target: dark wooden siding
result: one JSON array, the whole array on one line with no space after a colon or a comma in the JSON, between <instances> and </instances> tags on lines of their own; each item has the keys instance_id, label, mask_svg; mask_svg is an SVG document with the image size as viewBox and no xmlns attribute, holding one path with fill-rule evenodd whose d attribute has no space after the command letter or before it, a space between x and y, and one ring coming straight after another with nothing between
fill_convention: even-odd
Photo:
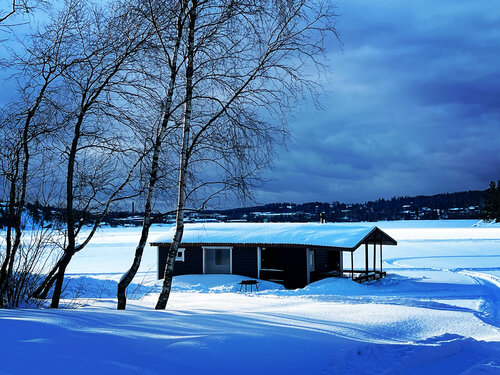
<instances>
[{"instance_id":1,"label":"dark wooden siding","mask_svg":"<svg viewBox=\"0 0 500 375\"><path fill-rule=\"evenodd\" d=\"M285 287L290 289L301 288L307 285L307 268L306 249L304 248L267 247L262 252L263 264L263 268L261 272L261 278L272 281L283 283Z\"/></svg>"},{"instance_id":2,"label":"dark wooden siding","mask_svg":"<svg viewBox=\"0 0 500 375\"><path fill-rule=\"evenodd\" d=\"M335 270L340 272L340 257L341 251L332 251L320 249L315 249L315 272L329 272Z\"/></svg>"},{"instance_id":3,"label":"dark wooden siding","mask_svg":"<svg viewBox=\"0 0 500 375\"><path fill-rule=\"evenodd\" d=\"M307 266L306 249L296 248L280 248L278 252L278 262L280 263L280 267L284 270L284 286L289 289L301 288L307 286Z\"/></svg>"},{"instance_id":4,"label":"dark wooden siding","mask_svg":"<svg viewBox=\"0 0 500 375\"><path fill-rule=\"evenodd\" d=\"M203 274L203 256L201 247L184 247L185 250L184 255L184 261L176 261L174 268L174 276L178 275L193 274ZM166 262L168 247L159 247L158 260L158 278L162 279L164 275L164 271L166 266Z\"/></svg>"},{"instance_id":5,"label":"dark wooden siding","mask_svg":"<svg viewBox=\"0 0 500 375\"><path fill-rule=\"evenodd\" d=\"M234 247L232 253L232 258L233 262L232 267L232 274L240 275L252 278L258 278L257 252L257 247Z\"/></svg>"},{"instance_id":6,"label":"dark wooden siding","mask_svg":"<svg viewBox=\"0 0 500 375\"><path fill-rule=\"evenodd\" d=\"M164 271L166 266L166 261L168 249L168 247L163 247L159 246L158 249L158 279L163 279L164 275Z\"/></svg>"},{"instance_id":7,"label":"dark wooden siding","mask_svg":"<svg viewBox=\"0 0 500 375\"><path fill-rule=\"evenodd\" d=\"M315 271L311 272L310 281L312 282L320 280L333 275L328 272L335 271L340 271L340 259L341 251L331 251L319 249L315 249Z\"/></svg>"},{"instance_id":8,"label":"dark wooden siding","mask_svg":"<svg viewBox=\"0 0 500 375\"><path fill-rule=\"evenodd\" d=\"M340 266L340 257L342 253L343 252L337 251L328 251L328 263L329 271L334 270L341 271Z\"/></svg>"},{"instance_id":9,"label":"dark wooden siding","mask_svg":"<svg viewBox=\"0 0 500 375\"><path fill-rule=\"evenodd\" d=\"M235 274L254 278L258 278L257 265L257 249L254 247L250 248L240 247L235 247L233 250L233 258L232 273ZM203 252L202 247L185 247L184 262L180 261L176 261L174 269L174 275L197 274L203 274ZM159 247L158 266L158 277L159 279L163 278L166 262L168 247Z\"/></svg>"},{"instance_id":10,"label":"dark wooden siding","mask_svg":"<svg viewBox=\"0 0 500 375\"><path fill-rule=\"evenodd\" d=\"M291 248L277 247L272 249L276 251L276 256L272 268L284 270L278 274L283 280L285 287L290 289L301 288L307 285L307 261L305 248ZM232 273L235 274L253 278L258 278L257 250L256 247L233 247L232 258L233 262L232 267ZM174 271L174 275L194 274L203 274L203 251L201 246L196 247L185 247L184 262L176 261ZM316 275L322 272L327 272L338 268L340 252L315 249L315 272L311 274L311 281L319 279ZM159 278L163 278L168 247L159 247L158 266Z\"/></svg>"},{"instance_id":11,"label":"dark wooden siding","mask_svg":"<svg viewBox=\"0 0 500 375\"><path fill-rule=\"evenodd\" d=\"M314 252L315 268L315 272L326 272L330 271L329 266L329 252L326 250L315 249Z\"/></svg>"}]
</instances>

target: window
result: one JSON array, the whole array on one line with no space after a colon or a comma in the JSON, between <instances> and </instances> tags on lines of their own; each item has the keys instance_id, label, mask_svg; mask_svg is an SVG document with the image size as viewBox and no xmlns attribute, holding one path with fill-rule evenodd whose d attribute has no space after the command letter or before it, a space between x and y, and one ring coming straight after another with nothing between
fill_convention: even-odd
<instances>
[{"instance_id":1,"label":"window","mask_svg":"<svg viewBox=\"0 0 500 375\"><path fill-rule=\"evenodd\" d=\"M180 261L184 262L184 257L185 249L183 248L179 248L177 252L177 254L176 261Z\"/></svg>"}]
</instances>

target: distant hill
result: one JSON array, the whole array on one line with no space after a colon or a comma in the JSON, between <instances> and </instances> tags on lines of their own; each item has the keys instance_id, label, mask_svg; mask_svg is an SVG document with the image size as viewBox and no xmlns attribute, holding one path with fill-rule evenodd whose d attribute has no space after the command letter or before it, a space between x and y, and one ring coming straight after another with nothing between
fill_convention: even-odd
<instances>
[{"instance_id":1,"label":"distant hill","mask_svg":"<svg viewBox=\"0 0 500 375\"><path fill-rule=\"evenodd\" d=\"M381 199L364 203L348 204L338 202L313 202L298 204L286 202L280 203L274 203L258 206L215 211L209 211L196 215L198 219L211 218L229 220L245 220L254 222L265 221L318 221L320 213L324 213L327 222L335 222L372 221L389 220L426 220L449 219L478 219L487 191L466 191L466 192L446 193L431 196L397 197L387 200Z\"/></svg>"},{"instance_id":2,"label":"distant hill","mask_svg":"<svg viewBox=\"0 0 500 375\"><path fill-rule=\"evenodd\" d=\"M348 204L337 202L311 202L299 204L289 202L273 203L258 206L196 212L187 214L186 222L229 221L268 222L310 222L319 221L320 213L324 213L327 222L346 222L369 221L398 220L474 219L479 219L487 191L467 191L463 192L436 194L432 196L394 197L388 200L381 199L364 203ZM45 206L38 204L26 204L26 212L36 222L50 223L63 221L64 210L60 208ZM105 218L103 224L136 226L142 224L142 216L140 212L115 211L108 214ZM7 222L6 210L7 206L4 202L0 202L0 227L6 226ZM171 215L156 220L156 222L170 223L174 222L175 217ZM85 221L91 223L94 218L89 216Z\"/></svg>"}]
</instances>

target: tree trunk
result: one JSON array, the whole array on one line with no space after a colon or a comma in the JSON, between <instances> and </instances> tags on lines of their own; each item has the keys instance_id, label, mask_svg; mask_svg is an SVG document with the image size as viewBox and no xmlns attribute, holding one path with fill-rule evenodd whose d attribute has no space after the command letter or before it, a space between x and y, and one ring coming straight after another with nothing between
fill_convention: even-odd
<instances>
[{"instance_id":1,"label":"tree trunk","mask_svg":"<svg viewBox=\"0 0 500 375\"><path fill-rule=\"evenodd\" d=\"M191 123L194 65L194 41L198 0L191 0L191 4L188 17L188 28L187 55L184 117L182 133L182 145L179 164L178 197L176 220L176 229L173 240L168 253L162 289L157 303L155 309L162 310L166 308L170 293L176 256L182 238L184 226L184 214L186 203L186 182L189 154L188 156L189 140L189 135Z\"/></svg>"},{"instance_id":2,"label":"tree trunk","mask_svg":"<svg viewBox=\"0 0 500 375\"><path fill-rule=\"evenodd\" d=\"M162 289L157 303L155 307L156 310L163 310L166 308L171 290L175 261L179 245L182 239L183 231L184 228L183 219L181 220L177 220L175 234L167 256L167 262L164 274L164 280L162 285ZM180 216L178 213L178 217Z\"/></svg>"},{"instance_id":3,"label":"tree trunk","mask_svg":"<svg viewBox=\"0 0 500 375\"><path fill-rule=\"evenodd\" d=\"M29 139L30 135L29 131L33 120L45 96L47 90L52 81L52 77L55 71L50 68L50 74L46 76L43 84L37 96L33 105L28 112L24 124L21 142L23 157L22 173L20 179L22 185L18 188L16 185L19 178L19 173L21 160L20 156L21 148L16 152L15 167L15 173L11 182L9 200L9 223L7 232L6 245L7 248L6 257L0 271L0 306L1 306L3 295L13 271L15 258L16 254L21 242L22 232L21 225L22 217L22 213L26 200L26 194L30 161ZM11 234L12 228L16 232L14 242L12 243Z\"/></svg>"},{"instance_id":4,"label":"tree trunk","mask_svg":"<svg viewBox=\"0 0 500 375\"><path fill-rule=\"evenodd\" d=\"M57 274L55 276L55 285L54 289L51 303L50 308L58 308L59 306L63 283L64 279L65 271L75 251L71 252L66 252L61 260L58 270Z\"/></svg>"},{"instance_id":5,"label":"tree trunk","mask_svg":"<svg viewBox=\"0 0 500 375\"><path fill-rule=\"evenodd\" d=\"M15 226L14 224L16 192L16 184L18 167L16 165L16 173L11 178L9 199L8 222L6 234L6 250L5 257L0 270L0 307L3 306L5 293L8 287L7 285L9 281L8 273L7 272L13 250L12 235L12 231Z\"/></svg>"},{"instance_id":6,"label":"tree trunk","mask_svg":"<svg viewBox=\"0 0 500 375\"><path fill-rule=\"evenodd\" d=\"M118 284L117 293L117 310L124 310L126 307L126 290L136 275L141 263L142 257L147 241L151 224L151 212L155 186L158 179L159 161L163 138L168 127L177 74L177 61L179 48L182 38L184 13L187 1L181 1L179 12L177 19L177 35L170 66L170 75L169 84L161 126L157 134L153 150L152 164L150 172L147 198L145 204L143 226L140 239L137 246L132 266L123 276ZM156 27L157 33L161 32ZM158 34L158 38L162 38L162 36Z\"/></svg>"},{"instance_id":7,"label":"tree trunk","mask_svg":"<svg viewBox=\"0 0 500 375\"><path fill-rule=\"evenodd\" d=\"M61 260L59 260L53 268L47 275L44 280L36 289L33 294L34 299L35 298L42 299L46 299L50 290L52 287L56 279L57 275L57 271L58 271Z\"/></svg>"},{"instance_id":8,"label":"tree trunk","mask_svg":"<svg viewBox=\"0 0 500 375\"><path fill-rule=\"evenodd\" d=\"M16 151L15 168L15 173L10 184L9 205L9 224L7 229L6 248L6 255L0 271L0 306L2 306L5 293L8 288L9 281L12 276L16 254L21 242L22 232L21 226L22 216L22 212L25 204L28 173L30 158L28 133L31 121L45 91L43 88L37 99L35 107L30 110L24 124L23 134L21 140L22 149L23 155L22 172L20 180L21 184L18 191L17 183L19 176L19 172L21 160L20 155L21 150ZM14 242L12 244L11 234L13 228L15 232ZM16 198L17 193L18 193L20 198Z\"/></svg>"},{"instance_id":9,"label":"tree trunk","mask_svg":"<svg viewBox=\"0 0 500 375\"><path fill-rule=\"evenodd\" d=\"M118 284L117 291L117 301L118 299L117 308L119 310L125 310L126 306L126 290L132 281L136 274L140 266L145 245L147 241L150 226L148 222L149 222L150 218L148 213L148 217L145 217L142 231L138 246L137 246L132 266L123 276Z\"/></svg>"},{"instance_id":10,"label":"tree trunk","mask_svg":"<svg viewBox=\"0 0 500 375\"><path fill-rule=\"evenodd\" d=\"M59 262L59 267L56 278L56 282L52 297L51 308L58 308L66 268L75 252L76 242L74 210L74 193L73 189L76 155L81 134L81 128L85 111L82 110L75 125L72 143L69 153L67 170L66 185L66 220L68 244L64 250L64 253Z\"/></svg>"}]
</instances>

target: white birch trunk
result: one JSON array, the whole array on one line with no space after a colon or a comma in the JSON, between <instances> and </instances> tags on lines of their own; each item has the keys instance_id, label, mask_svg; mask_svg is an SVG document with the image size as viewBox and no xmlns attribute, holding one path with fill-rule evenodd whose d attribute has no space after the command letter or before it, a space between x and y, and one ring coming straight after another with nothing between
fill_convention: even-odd
<instances>
[{"instance_id":1,"label":"white birch trunk","mask_svg":"<svg viewBox=\"0 0 500 375\"><path fill-rule=\"evenodd\" d=\"M124 274L118 284L117 293L117 310L123 310L126 308L126 290L136 275L141 263L142 258L149 234L151 223L152 202L153 202L155 186L158 179L160 156L163 138L167 130L170 118L173 98L177 74L177 62L178 54L183 32L183 23L184 13L187 1L180 1L179 13L177 19L177 35L170 66L170 77L169 84L161 126L156 136L153 152L152 163L149 178L148 191L146 199L144 211L143 226L140 239L137 246L131 268ZM161 39L161 34L157 36Z\"/></svg>"},{"instance_id":2,"label":"white birch trunk","mask_svg":"<svg viewBox=\"0 0 500 375\"><path fill-rule=\"evenodd\" d=\"M185 92L185 104L183 125L182 132L182 143L179 164L178 197L176 219L176 230L168 253L162 289L157 303L155 309L165 309L168 301L171 289L175 261L180 242L181 242L184 228L184 216L186 204L186 187L187 183L186 179L189 162L188 147L189 149L189 136L191 123L192 107L193 82L194 68L194 42L196 19L198 0L190 0L191 5L189 9L188 25L187 58Z\"/></svg>"}]
</instances>

